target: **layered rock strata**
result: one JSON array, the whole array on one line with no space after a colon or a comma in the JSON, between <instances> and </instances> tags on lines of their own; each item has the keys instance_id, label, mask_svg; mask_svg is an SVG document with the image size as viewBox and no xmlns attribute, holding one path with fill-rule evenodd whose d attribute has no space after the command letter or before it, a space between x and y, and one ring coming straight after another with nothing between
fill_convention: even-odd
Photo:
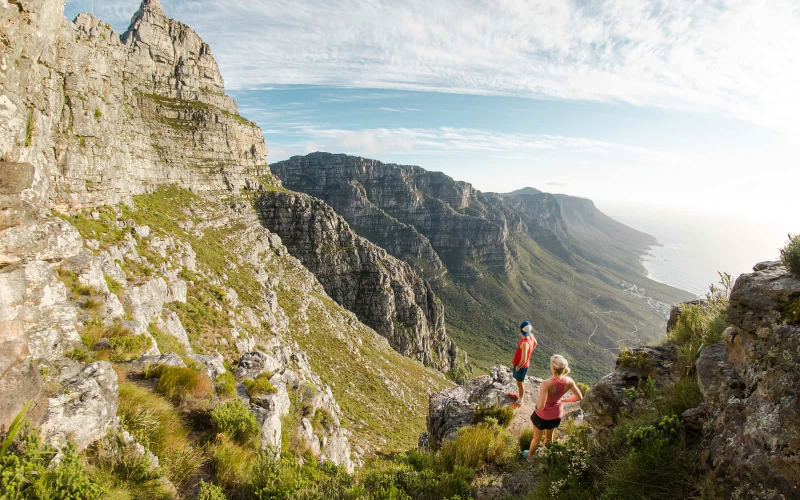
<instances>
[{"instance_id":1,"label":"layered rock strata","mask_svg":"<svg viewBox=\"0 0 800 500\"><path fill-rule=\"evenodd\" d=\"M441 267L440 260L457 276L474 278L480 275L480 266L504 273L511 264L508 241L511 234L525 229L519 215L506 208L499 199L486 196L467 183L456 181L442 173L426 171L419 167L384 163L359 157L321 153L313 153L303 157L299 156L271 165L273 173L289 188L319 197L329 203L348 220L359 234L368 237L400 258L416 266L420 271L436 278ZM405 235L401 241L398 234Z\"/></svg>"},{"instance_id":2,"label":"layered rock strata","mask_svg":"<svg viewBox=\"0 0 800 500\"><path fill-rule=\"evenodd\" d=\"M290 252L315 274L331 297L338 303L355 313L365 323L387 338L391 346L402 354L443 370L448 370L456 364L457 348L445 333L444 307L435 296L429 283L419 278L409 265L394 258L383 249L354 233L344 219L323 202L307 195L281 192L269 192L259 197L256 206L263 224L281 237Z\"/></svg>"}]
</instances>

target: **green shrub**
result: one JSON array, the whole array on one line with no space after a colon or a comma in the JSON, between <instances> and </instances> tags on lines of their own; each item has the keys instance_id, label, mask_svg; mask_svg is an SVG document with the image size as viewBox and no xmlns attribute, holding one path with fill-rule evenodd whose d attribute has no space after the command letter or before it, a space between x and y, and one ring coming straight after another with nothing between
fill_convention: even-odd
<instances>
[{"instance_id":1,"label":"green shrub","mask_svg":"<svg viewBox=\"0 0 800 500\"><path fill-rule=\"evenodd\" d=\"M703 400L697 380L697 376L691 376L685 376L678 379L672 387L662 391L661 397L656 403L656 407L661 414L666 415L680 415L688 409L697 407Z\"/></svg>"},{"instance_id":2,"label":"green shrub","mask_svg":"<svg viewBox=\"0 0 800 500\"><path fill-rule=\"evenodd\" d=\"M217 376L216 381L216 392L219 396L224 397L234 397L236 394L236 382L234 377L232 373L227 371Z\"/></svg>"},{"instance_id":3,"label":"green shrub","mask_svg":"<svg viewBox=\"0 0 800 500\"><path fill-rule=\"evenodd\" d=\"M527 428L522 431L519 437L519 443L520 451L528 450L534 436L533 430L531 428Z\"/></svg>"},{"instance_id":4,"label":"green shrub","mask_svg":"<svg viewBox=\"0 0 800 500\"><path fill-rule=\"evenodd\" d=\"M102 113L99 109L95 109L94 112L94 116L97 120L98 119L102 117Z\"/></svg>"},{"instance_id":5,"label":"green shrub","mask_svg":"<svg viewBox=\"0 0 800 500\"><path fill-rule=\"evenodd\" d=\"M69 358L82 363L85 363L89 361L91 357L89 353L86 349L79 348L71 351L65 354L65 357Z\"/></svg>"},{"instance_id":6,"label":"green shrub","mask_svg":"<svg viewBox=\"0 0 800 500\"><path fill-rule=\"evenodd\" d=\"M465 383L469 378L469 374L466 368L462 364L458 364L458 365L452 368L446 373L446 377L450 380L459 385Z\"/></svg>"},{"instance_id":7,"label":"green shrub","mask_svg":"<svg viewBox=\"0 0 800 500\"><path fill-rule=\"evenodd\" d=\"M110 275L104 274L104 278L106 282L108 288L110 292L114 294L118 294L122 289L122 285L118 281L114 280Z\"/></svg>"},{"instance_id":8,"label":"green shrub","mask_svg":"<svg viewBox=\"0 0 800 500\"><path fill-rule=\"evenodd\" d=\"M164 398L147 390L129 382L124 382L119 384L119 400L118 415L123 426L127 430L142 444L158 457L163 473L174 483L179 485L194 474L203 462L203 456L201 451L193 447L189 439L189 430L177 410Z\"/></svg>"},{"instance_id":9,"label":"green shrub","mask_svg":"<svg viewBox=\"0 0 800 500\"><path fill-rule=\"evenodd\" d=\"M591 386L582 382L576 382L578 388L581 392L581 394L585 397L591 389Z\"/></svg>"},{"instance_id":10,"label":"green shrub","mask_svg":"<svg viewBox=\"0 0 800 500\"><path fill-rule=\"evenodd\" d=\"M795 325L800 323L800 297L797 297L795 300L788 302L781 312L782 312L783 319L786 323L790 324Z\"/></svg>"},{"instance_id":11,"label":"green shrub","mask_svg":"<svg viewBox=\"0 0 800 500\"><path fill-rule=\"evenodd\" d=\"M212 483L207 483L201 479L199 486L199 490L197 500L227 500L224 494L222 489L218 486Z\"/></svg>"},{"instance_id":12,"label":"green shrub","mask_svg":"<svg viewBox=\"0 0 800 500\"><path fill-rule=\"evenodd\" d=\"M652 360L643 352L639 351L633 352L626 349L622 349L618 357L617 364L621 366L635 370L641 373L646 373L652 369Z\"/></svg>"},{"instance_id":13,"label":"green shrub","mask_svg":"<svg viewBox=\"0 0 800 500\"><path fill-rule=\"evenodd\" d=\"M539 478L531 498L538 500L557 498L580 499L593 499L590 471L590 458L586 448L579 445L577 440L568 439L555 441L548 444L543 457L537 464L537 471Z\"/></svg>"},{"instance_id":14,"label":"green shrub","mask_svg":"<svg viewBox=\"0 0 800 500\"><path fill-rule=\"evenodd\" d=\"M118 431L113 431L91 447L90 454L96 467L111 474L120 480L133 483L145 483L160 477L160 472L152 467L146 456L142 454L132 445L126 443L122 433Z\"/></svg>"},{"instance_id":15,"label":"green shrub","mask_svg":"<svg viewBox=\"0 0 800 500\"><path fill-rule=\"evenodd\" d=\"M476 409L475 418L475 423L481 423L490 418L495 420L500 427L507 427L512 421L514 414L514 408L507 406L492 405L490 406L479 404Z\"/></svg>"},{"instance_id":16,"label":"green shrub","mask_svg":"<svg viewBox=\"0 0 800 500\"><path fill-rule=\"evenodd\" d=\"M276 393L277 389L270 383L271 373L262 373L253 380L251 378L244 381L248 396L252 398L257 396Z\"/></svg>"},{"instance_id":17,"label":"green shrub","mask_svg":"<svg viewBox=\"0 0 800 500\"><path fill-rule=\"evenodd\" d=\"M37 431L27 425L13 426L6 435L0 453L0 490L3 499L37 500L45 498L56 500L84 499L89 500L104 498L104 491L89 476L73 445L69 443L62 448L60 460L57 464L52 462L58 452L43 443ZM22 413L16 423L22 423Z\"/></svg>"},{"instance_id":18,"label":"green shrub","mask_svg":"<svg viewBox=\"0 0 800 500\"><path fill-rule=\"evenodd\" d=\"M155 323L151 323L148 327L148 331L155 341L158 348L161 353L175 353L182 356L186 354L186 347L173 336L163 331L157 327Z\"/></svg>"},{"instance_id":19,"label":"green shrub","mask_svg":"<svg viewBox=\"0 0 800 500\"><path fill-rule=\"evenodd\" d=\"M456 466L464 466L471 469L476 469L485 464L504 465L510 462L517 454L517 441L507 430L495 425L480 424L460 429L455 439L444 444L437 455L437 461L441 470L452 473Z\"/></svg>"},{"instance_id":20,"label":"green shrub","mask_svg":"<svg viewBox=\"0 0 800 500\"><path fill-rule=\"evenodd\" d=\"M212 387L210 379L206 373L192 368L176 366L162 366L158 371L159 379L155 389L170 400L179 401L191 398L195 398L199 399L208 396L211 392Z\"/></svg>"},{"instance_id":21,"label":"green shrub","mask_svg":"<svg viewBox=\"0 0 800 500\"><path fill-rule=\"evenodd\" d=\"M255 415L246 408L240 400L236 399L224 404L214 409L211 413L212 422L217 432L224 434L242 445L247 444L260 435L261 430L255 418Z\"/></svg>"},{"instance_id":22,"label":"green shrub","mask_svg":"<svg viewBox=\"0 0 800 500\"><path fill-rule=\"evenodd\" d=\"M787 236L789 239L786 245L780 251L782 264L789 268L791 272L797 275L800 275L800 235L796 235L792 236L791 234Z\"/></svg>"}]
</instances>

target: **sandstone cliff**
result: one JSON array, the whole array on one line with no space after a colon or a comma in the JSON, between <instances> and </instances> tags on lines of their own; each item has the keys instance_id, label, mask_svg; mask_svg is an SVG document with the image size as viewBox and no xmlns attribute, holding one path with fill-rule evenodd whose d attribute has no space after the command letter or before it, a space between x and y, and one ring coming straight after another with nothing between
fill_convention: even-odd
<instances>
[{"instance_id":1,"label":"sandstone cliff","mask_svg":"<svg viewBox=\"0 0 800 500\"><path fill-rule=\"evenodd\" d=\"M345 221L323 202L304 195L275 191L259 197L256 206L260 217L265 226L280 236L290 252L314 273L334 300L357 315L360 319L387 338L392 346L402 354L443 370L454 368L458 351L455 345L445 334L444 307L434 294L429 284L418 277L409 265L394 258L383 249L354 233Z\"/></svg>"},{"instance_id":2,"label":"sandstone cliff","mask_svg":"<svg viewBox=\"0 0 800 500\"><path fill-rule=\"evenodd\" d=\"M360 234L374 239L376 243L435 278L441 273L442 261L454 275L474 280L481 275L479 268L484 267L504 273L511 264L508 242L511 233L522 230L523 226L519 216L505 209L497 200L486 197L467 183L455 181L444 174L426 171L418 167L383 163L358 157L325 153L315 153L302 157L298 156L272 165L272 170L287 187L319 197L329 203L346 218Z\"/></svg>"},{"instance_id":3,"label":"sandstone cliff","mask_svg":"<svg viewBox=\"0 0 800 500\"><path fill-rule=\"evenodd\" d=\"M28 399L35 402L30 414L49 442L60 445L67 437L83 448L117 426L119 372L123 375L164 362L181 365L177 352L193 357L188 366L205 369L212 378L225 370L221 361L243 364L247 355L279 360L265 365L278 391L277 400L247 401L262 426L264 443L273 445L290 394L293 408L321 408L332 416L323 428L308 419L291 424L314 453L349 467L379 446L404 447L420 429L427 388L447 386L443 376L395 353L385 339L331 299L315 276L294 258L278 236L264 227L252 205L257 196L266 199L282 189L265 164L266 147L259 127L238 115L236 105L224 92L223 79L207 45L187 26L166 17L158 0L145 0L122 37L95 17L82 13L72 23L63 18L64 0L35 0L0 4L0 278L0 423L7 424ZM444 334L441 308L429 288L412 271L376 250L365 258L406 309L389 302L375 322L394 326L381 332L404 334L411 355L446 368L455 348ZM383 437L383 424L401 408L414 414L387 439ZM357 410L369 396L373 412L365 417ZM363 269L354 267L348 282L359 284ZM381 273L384 267L397 270L398 278ZM328 207L318 206L328 216L335 216ZM380 385L380 394L367 394Z\"/></svg>"}]
</instances>

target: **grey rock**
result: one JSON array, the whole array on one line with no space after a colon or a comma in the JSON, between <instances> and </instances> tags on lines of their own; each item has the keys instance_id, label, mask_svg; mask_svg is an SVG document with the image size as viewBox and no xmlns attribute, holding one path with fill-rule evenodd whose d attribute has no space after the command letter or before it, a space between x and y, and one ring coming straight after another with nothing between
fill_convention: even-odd
<instances>
[{"instance_id":1,"label":"grey rock","mask_svg":"<svg viewBox=\"0 0 800 500\"><path fill-rule=\"evenodd\" d=\"M584 418L596 431L603 432L616 425L619 415L622 410L632 411L632 402L626 395L624 389L638 386L639 381L651 376L653 377L657 387L672 384L682 373L680 368L677 364L677 348L669 343L661 346L646 347L631 349L628 352L631 357L640 359L638 363L627 365L618 357L615 371L607 375L597 382L581 402L580 406L584 413Z\"/></svg>"},{"instance_id":2,"label":"grey rock","mask_svg":"<svg viewBox=\"0 0 800 500\"><path fill-rule=\"evenodd\" d=\"M64 389L56 395L50 397L46 415L40 427L43 438L50 444L59 447L69 439L79 451L103 436L108 429L117 425L116 415L118 392L117 376L110 363L99 361L86 366L78 375L66 381Z\"/></svg>"},{"instance_id":3,"label":"grey rock","mask_svg":"<svg viewBox=\"0 0 800 500\"><path fill-rule=\"evenodd\" d=\"M140 373L162 366L174 366L185 367L185 364L181 357L174 353L168 353L152 356L143 356L128 363L129 370Z\"/></svg>"},{"instance_id":4,"label":"grey rock","mask_svg":"<svg viewBox=\"0 0 800 500\"><path fill-rule=\"evenodd\" d=\"M150 235L150 230L149 226L143 225L138 225L133 228L134 233L139 237L142 238L148 238Z\"/></svg>"},{"instance_id":5,"label":"grey rock","mask_svg":"<svg viewBox=\"0 0 800 500\"><path fill-rule=\"evenodd\" d=\"M214 355L205 355L193 354L188 357L203 366L206 372L213 382L220 375L221 375L227 371L223 363L223 358L220 354Z\"/></svg>"}]
</instances>

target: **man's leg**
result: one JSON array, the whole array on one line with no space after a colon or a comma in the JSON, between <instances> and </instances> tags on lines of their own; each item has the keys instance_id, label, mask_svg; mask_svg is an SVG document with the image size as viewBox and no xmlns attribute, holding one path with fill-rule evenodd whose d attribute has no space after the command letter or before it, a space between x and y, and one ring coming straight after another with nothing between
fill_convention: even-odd
<instances>
[{"instance_id":1,"label":"man's leg","mask_svg":"<svg viewBox=\"0 0 800 500\"><path fill-rule=\"evenodd\" d=\"M524 381L520 381L518 380L516 381L518 388L518 401L521 405L523 403L524 393L525 392Z\"/></svg>"}]
</instances>

